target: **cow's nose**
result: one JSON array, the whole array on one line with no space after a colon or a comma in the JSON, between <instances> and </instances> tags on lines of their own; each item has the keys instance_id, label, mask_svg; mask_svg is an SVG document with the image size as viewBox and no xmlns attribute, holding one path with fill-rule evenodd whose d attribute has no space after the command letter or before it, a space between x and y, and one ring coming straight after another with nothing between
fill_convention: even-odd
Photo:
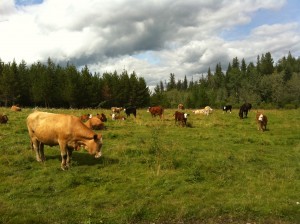
<instances>
[{"instance_id":1,"label":"cow's nose","mask_svg":"<svg viewBox=\"0 0 300 224\"><path fill-rule=\"evenodd\" d=\"M95 154L95 158L100 158L102 155L101 151Z\"/></svg>"}]
</instances>

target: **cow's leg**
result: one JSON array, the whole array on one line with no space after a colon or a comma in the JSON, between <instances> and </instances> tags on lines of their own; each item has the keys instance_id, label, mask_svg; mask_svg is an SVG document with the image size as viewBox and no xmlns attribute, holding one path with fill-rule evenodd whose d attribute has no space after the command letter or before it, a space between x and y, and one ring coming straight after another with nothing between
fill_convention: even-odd
<instances>
[{"instance_id":1,"label":"cow's leg","mask_svg":"<svg viewBox=\"0 0 300 224\"><path fill-rule=\"evenodd\" d=\"M73 149L68 147L67 150L67 158L66 165L68 168L70 164L72 159L72 155Z\"/></svg>"},{"instance_id":2,"label":"cow's leg","mask_svg":"<svg viewBox=\"0 0 300 224\"><path fill-rule=\"evenodd\" d=\"M39 147L39 155L42 162L46 161L45 160L44 149L44 144L40 142Z\"/></svg>"},{"instance_id":3,"label":"cow's leg","mask_svg":"<svg viewBox=\"0 0 300 224\"><path fill-rule=\"evenodd\" d=\"M68 155L67 148L66 144L59 142L61 153L62 162L61 163L61 169L64 170L68 169L67 162Z\"/></svg>"},{"instance_id":4,"label":"cow's leg","mask_svg":"<svg viewBox=\"0 0 300 224\"><path fill-rule=\"evenodd\" d=\"M41 143L36 139L32 139L31 141L32 147L36 154L36 159L38 162L42 162L42 160L40 156L40 145Z\"/></svg>"}]
</instances>

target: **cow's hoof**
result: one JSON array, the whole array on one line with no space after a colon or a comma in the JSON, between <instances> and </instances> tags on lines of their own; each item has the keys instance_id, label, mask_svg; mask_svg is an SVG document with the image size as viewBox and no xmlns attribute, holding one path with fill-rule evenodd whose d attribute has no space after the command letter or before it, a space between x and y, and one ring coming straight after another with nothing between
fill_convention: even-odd
<instances>
[{"instance_id":1,"label":"cow's hoof","mask_svg":"<svg viewBox=\"0 0 300 224\"><path fill-rule=\"evenodd\" d=\"M69 169L69 166L63 166L62 164L61 169L64 171Z\"/></svg>"}]
</instances>

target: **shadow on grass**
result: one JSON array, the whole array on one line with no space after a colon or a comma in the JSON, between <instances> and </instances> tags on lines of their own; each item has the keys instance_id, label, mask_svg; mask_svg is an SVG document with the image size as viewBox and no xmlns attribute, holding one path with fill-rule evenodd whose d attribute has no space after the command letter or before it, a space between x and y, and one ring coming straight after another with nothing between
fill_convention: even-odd
<instances>
[{"instance_id":1,"label":"shadow on grass","mask_svg":"<svg viewBox=\"0 0 300 224\"><path fill-rule=\"evenodd\" d=\"M73 164L77 166L86 166L101 165L105 165L105 166L119 163L119 159L112 158L106 157L108 156L103 156L97 159L93 156L95 155L91 155L85 152L73 152L71 164ZM59 155L46 155L46 161L49 160L56 160L61 162L61 156Z\"/></svg>"}]
</instances>

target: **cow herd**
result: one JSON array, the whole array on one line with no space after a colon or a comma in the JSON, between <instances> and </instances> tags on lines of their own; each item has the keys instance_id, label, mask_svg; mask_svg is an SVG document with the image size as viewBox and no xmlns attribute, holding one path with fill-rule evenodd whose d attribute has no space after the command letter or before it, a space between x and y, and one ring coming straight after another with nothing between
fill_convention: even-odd
<instances>
[{"instance_id":1,"label":"cow herd","mask_svg":"<svg viewBox=\"0 0 300 224\"><path fill-rule=\"evenodd\" d=\"M105 123L107 119L106 115L102 113L94 116L91 114L84 114L78 117L73 115L48 113L46 112L35 111L27 117L27 126L32 149L36 152L36 161L42 162L45 161L44 150L44 145L54 146L59 144L61 155L61 167L63 170L68 169L71 159L73 150L79 150L82 146L91 154L98 158L101 156L102 139L102 135L94 132L93 130L101 130L106 129ZM124 108L120 107L111 107L111 120L125 120L132 115L136 118L137 114L137 107L128 107ZM173 115L175 121L175 125L186 127L189 114L185 112L184 104L179 104L178 109ZM268 120L265 114L257 112L256 119L258 130L265 131L266 129ZM147 112L149 112L153 118L157 116L163 120L164 110L161 106L154 106L148 108ZM244 103L239 110L239 115L240 119L246 118L252 107L251 103ZM205 108L191 111L196 115L197 114L211 115L213 111L212 107L206 106ZM8 122L8 116L0 113L0 123L4 124ZM232 105L227 105L222 107L223 113L232 112ZM21 111L21 108L17 106L12 106L11 111ZM121 114L122 110L126 115L126 117Z\"/></svg>"}]
</instances>

